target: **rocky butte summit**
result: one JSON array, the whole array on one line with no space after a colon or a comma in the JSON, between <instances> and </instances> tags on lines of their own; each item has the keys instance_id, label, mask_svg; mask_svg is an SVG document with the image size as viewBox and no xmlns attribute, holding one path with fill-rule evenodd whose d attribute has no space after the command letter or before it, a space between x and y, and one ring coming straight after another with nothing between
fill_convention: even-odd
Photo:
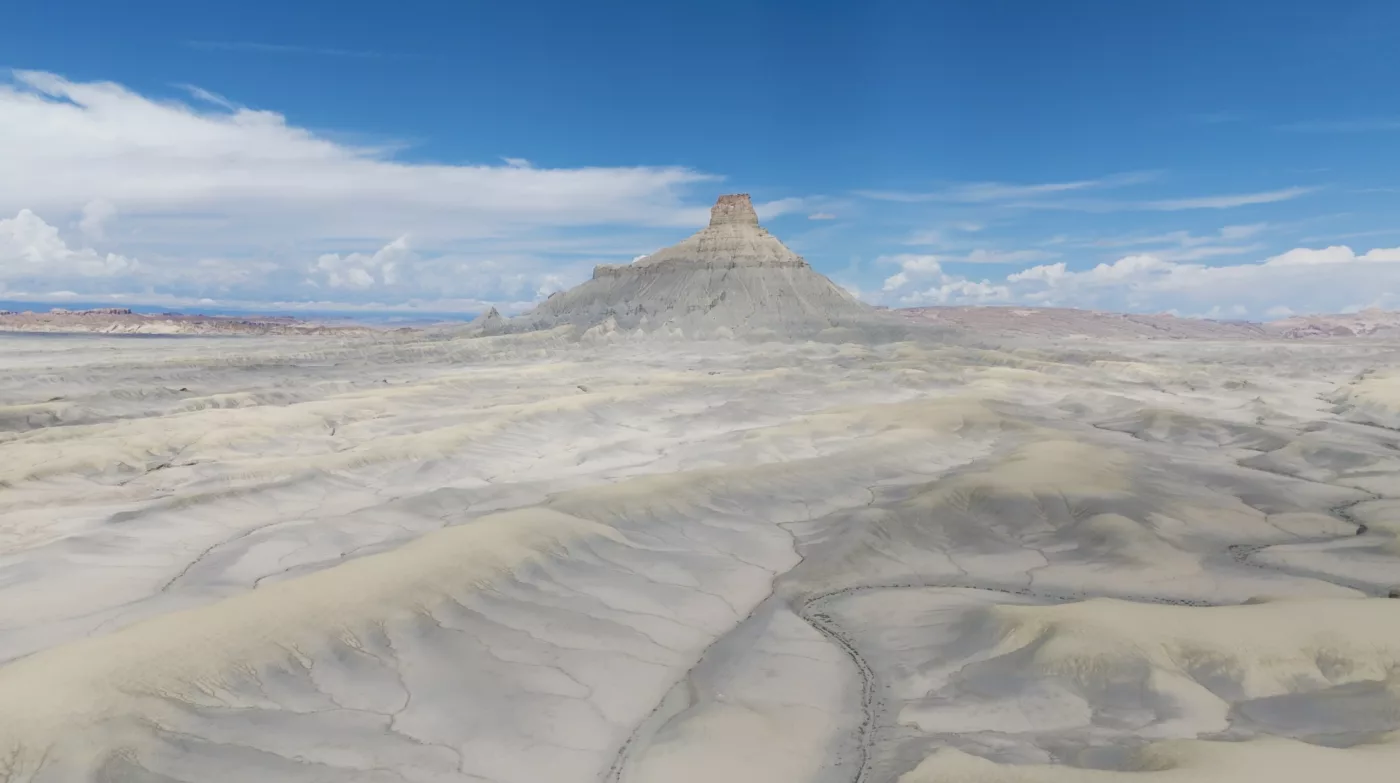
<instances>
[{"instance_id":1,"label":"rocky butte summit","mask_svg":"<svg viewBox=\"0 0 1400 783\"><path fill-rule=\"evenodd\" d=\"M688 337L718 337L748 334L783 336L809 335L881 320L880 313L819 273L761 226L748 194L721 195L712 209L709 225L685 240L627 264L596 266L591 280L565 292L555 294L529 312L501 324L503 331L537 330L572 324L594 334L621 331L659 332Z\"/></svg>"}]
</instances>

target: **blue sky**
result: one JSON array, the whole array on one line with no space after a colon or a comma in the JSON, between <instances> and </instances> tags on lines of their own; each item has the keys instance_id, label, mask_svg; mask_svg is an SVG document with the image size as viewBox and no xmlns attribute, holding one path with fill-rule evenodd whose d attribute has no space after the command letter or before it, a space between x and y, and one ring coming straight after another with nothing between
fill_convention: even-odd
<instances>
[{"instance_id":1,"label":"blue sky","mask_svg":"<svg viewBox=\"0 0 1400 783\"><path fill-rule=\"evenodd\" d=\"M0 299L61 302L65 297L161 304L476 310L491 302L514 309L585 278L594 264L631 260L697 230L717 193L752 192L767 226L821 271L881 304L1024 303L1250 318L1400 304L1400 60L1390 53L1400 17L1396 2L986 2L404 3L33 3L6 9L0 39Z\"/></svg>"}]
</instances>

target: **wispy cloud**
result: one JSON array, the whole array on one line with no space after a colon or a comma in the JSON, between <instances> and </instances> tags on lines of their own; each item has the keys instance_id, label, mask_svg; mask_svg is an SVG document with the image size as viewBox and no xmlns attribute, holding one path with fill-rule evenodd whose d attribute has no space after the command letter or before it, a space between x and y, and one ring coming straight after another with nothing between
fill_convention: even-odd
<instances>
[{"instance_id":1,"label":"wispy cloud","mask_svg":"<svg viewBox=\"0 0 1400 783\"><path fill-rule=\"evenodd\" d=\"M1007 251L999 250L975 249L965 257L949 259L956 262L980 264L1000 264L1033 263L1048 260L1059 257L1059 253L1036 249L1011 250Z\"/></svg>"},{"instance_id":2,"label":"wispy cloud","mask_svg":"<svg viewBox=\"0 0 1400 783\"><path fill-rule=\"evenodd\" d=\"M969 246L970 239L964 235L983 231L986 227L984 224L966 221L948 223L941 227L918 230L901 242L906 245L939 247L945 249L955 249Z\"/></svg>"},{"instance_id":3,"label":"wispy cloud","mask_svg":"<svg viewBox=\"0 0 1400 783\"><path fill-rule=\"evenodd\" d=\"M238 111L241 107L222 95L191 84L176 84L177 87L187 92L194 98L220 107L232 111Z\"/></svg>"},{"instance_id":4,"label":"wispy cloud","mask_svg":"<svg viewBox=\"0 0 1400 783\"><path fill-rule=\"evenodd\" d=\"M1088 243L1092 247L1113 248L1138 247L1152 245L1174 245L1182 247L1192 247L1209 244L1223 240L1234 241L1250 238L1270 228L1268 223L1257 223L1244 225L1232 225L1223 227L1214 235L1198 236L1186 231L1174 231L1162 234L1103 237Z\"/></svg>"},{"instance_id":5,"label":"wispy cloud","mask_svg":"<svg viewBox=\"0 0 1400 783\"><path fill-rule=\"evenodd\" d=\"M921 192L889 190L859 190L855 195L872 200L901 203L940 202L1020 208L1100 212L1131 211L1174 211L1204 209L1222 209L1290 200L1314 192L1320 188L1298 186L1271 191L1150 200L1114 199L1092 196L1089 191L1105 190L1143 184L1159 179L1160 171L1135 171L1093 179L1031 184L992 182L961 183L937 191Z\"/></svg>"},{"instance_id":6,"label":"wispy cloud","mask_svg":"<svg viewBox=\"0 0 1400 783\"><path fill-rule=\"evenodd\" d=\"M825 221L834 220L838 217L834 214L829 212L815 212L809 215L808 214L808 219L814 221Z\"/></svg>"},{"instance_id":7,"label":"wispy cloud","mask_svg":"<svg viewBox=\"0 0 1400 783\"><path fill-rule=\"evenodd\" d=\"M1353 239L1395 235L1400 234L1400 228L1359 231L1319 235L1304 237L1299 241L1304 243L1327 242L1345 239Z\"/></svg>"},{"instance_id":8,"label":"wispy cloud","mask_svg":"<svg viewBox=\"0 0 1400 783\"><path fill-rule=\"evenodd\" d=\"M276 44L241 41L208 41L197 40L182 42L188 48L210 51L250 52L276 54L307 55L373 59L399 55L389 55L382 52L367 50L355 50L303 45Z\"/></svg>"},{"instance_id":9,"label":"wispy cloud","mask_svg":"<svg viewBox=\"0 0 1400 783\"><path fill-rule=\"evenodd\" d=\"M1266 245L1257 241L1243 243L1277 227L1266 223L1227 225L1212 233L1199 235L1183 230L1147 235L1143 234L1101 237L1091 241L1074 243L1081 247L1117 251L1132 248L1131 252L1149 254L1160 259L1181 262L1254 253L1265 249Z\"/></svg>"},{"instance_id":10,"label":"wispy cloud","mask_svg":"<svg viewBox=\"0 0 1400 783\"><path fill-rule=\"evenodd\" d=\"M932 202L937 201L976 204L1035 198L1087 190L1120 187L1149 182L1158 176L1157 172L1144 171L1117 174L1102 178L1061 182L1024 184L993 182L978 182L957 184L939 191L921 192L890 190L858 190L855 195L872 200L906 203Z\"/></svg>"},{"instance_id":11,"label":"wispy cloud","mask_svg":"<svg viewBox=\"0 0 1400 783\"><path fill-rule=\"evenodd\" d=\"M1318 191L1319 187L1291 187L1278 190L1249 193L1202 196L1155 200L1071 199L1053 199L1006 202L1001 206L1029 209L1075 211L1094 213L1104 213L1134 211L1178 211L1234 208L1238 207L1287 201Z\"/></svg>"},{"instance_id":12,"label":"wispy cloud","mask_svg":"<svg viewBox=\"0 0 1400 783\"><path fill-rule=\"evenodd\" d=\"M930 269L946 263L979 264L1021 264L1041 262L1059 258L1062 254L1039 249L1001 250L993 249L979 248L964 254L900 254L880 256L876 259L877 263L898 263L906 273Z\"/></svg>"},{"instance_id":13,"label":"wispy cloud","mask_svg":"<svg viewBox=\"0 0 1400 783\"><path fill-rule=\"evenodd\" d=\"M1278 126L1278 130L1303 133L1356 133L1400 131L1400 118L1368 118L1362 119L1294 122Z\"/></svg>"},{"instance_id":14,"label":"wispy cloud","mask_svg":"<svg viewBox=\"0 0 1400 783\"><path fill-rule=\"evenodd\" d=\"M1159 211L1174 211L1198 209L1223 209L1251 205L1279 202L1289 200L1315 192L1319 188L1311 187L1291 187L1278 190L1240 194L1210 196L1142 202L1136 208Z\"/></svg>"}]
</instances>

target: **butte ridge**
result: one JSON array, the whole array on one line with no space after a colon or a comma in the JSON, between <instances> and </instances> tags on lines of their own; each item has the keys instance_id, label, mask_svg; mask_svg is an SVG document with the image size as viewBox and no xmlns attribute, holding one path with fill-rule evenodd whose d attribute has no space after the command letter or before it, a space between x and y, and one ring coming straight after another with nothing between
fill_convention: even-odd
<instances>
[{"instance_id":1,"label":"butte ridge","mask_svg":"<svg viewBox=\"0 0 1400 783\"><path fill-rule=\"evenodd\" d=\"M681 242L627 264L596 266L591 280L551 297L529 312L510 320L505 331L536 330L572 325L598 331L637 330L698 337L746 334L800 335L880 320L878 312L821 274L761 226L748 194L721 195L712 209L709 226Z\"/></svg>"}]
</instances>

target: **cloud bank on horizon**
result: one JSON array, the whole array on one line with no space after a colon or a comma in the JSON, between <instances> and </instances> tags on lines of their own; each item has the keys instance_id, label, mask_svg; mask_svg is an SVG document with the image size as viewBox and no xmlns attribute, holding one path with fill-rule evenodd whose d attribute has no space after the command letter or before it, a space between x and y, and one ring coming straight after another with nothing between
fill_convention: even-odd
<instances>
[{"instance_id":1,"label":"cloud bank on horizon","mask_svg":"<svg viewBox=\"0 0 1400 783\"><path fill-rule=\"evenodd\" d=\"M676 241L703 226L714 194L744 189L734 178L681 165L540 167L523 158L457 164L414 160L397 144L354 144L291 122L280 112L249 108L205 88L186 86L181 98L147 96L113 82L76 82L48 72L16 71L0 87L0 299L62 302L66 298L158 304L202 304L479 311L490 304L513 312L586 278L595 264L624 262ZM919 191L835 186L823 194L755 193L761 219L816 267L873 303L897 306L952 304L1028 304L1236 318L1266 318L1298 313L1400 307L1400 246L1400 226L1381 226L1351 235L1303 236L1310 220L1294 212L1274 220L1268 208L1306 203L1331 187L1312 183L1221 193L1173 193L1171 172L1145 170L1048 183L954 182ZM1132 233L1133 215L1149 215L1144 227L1179 218L1182 228ZM1234 220L1236 210L1248 210L1253 223Z\"/></svg>"}]
</instances>

